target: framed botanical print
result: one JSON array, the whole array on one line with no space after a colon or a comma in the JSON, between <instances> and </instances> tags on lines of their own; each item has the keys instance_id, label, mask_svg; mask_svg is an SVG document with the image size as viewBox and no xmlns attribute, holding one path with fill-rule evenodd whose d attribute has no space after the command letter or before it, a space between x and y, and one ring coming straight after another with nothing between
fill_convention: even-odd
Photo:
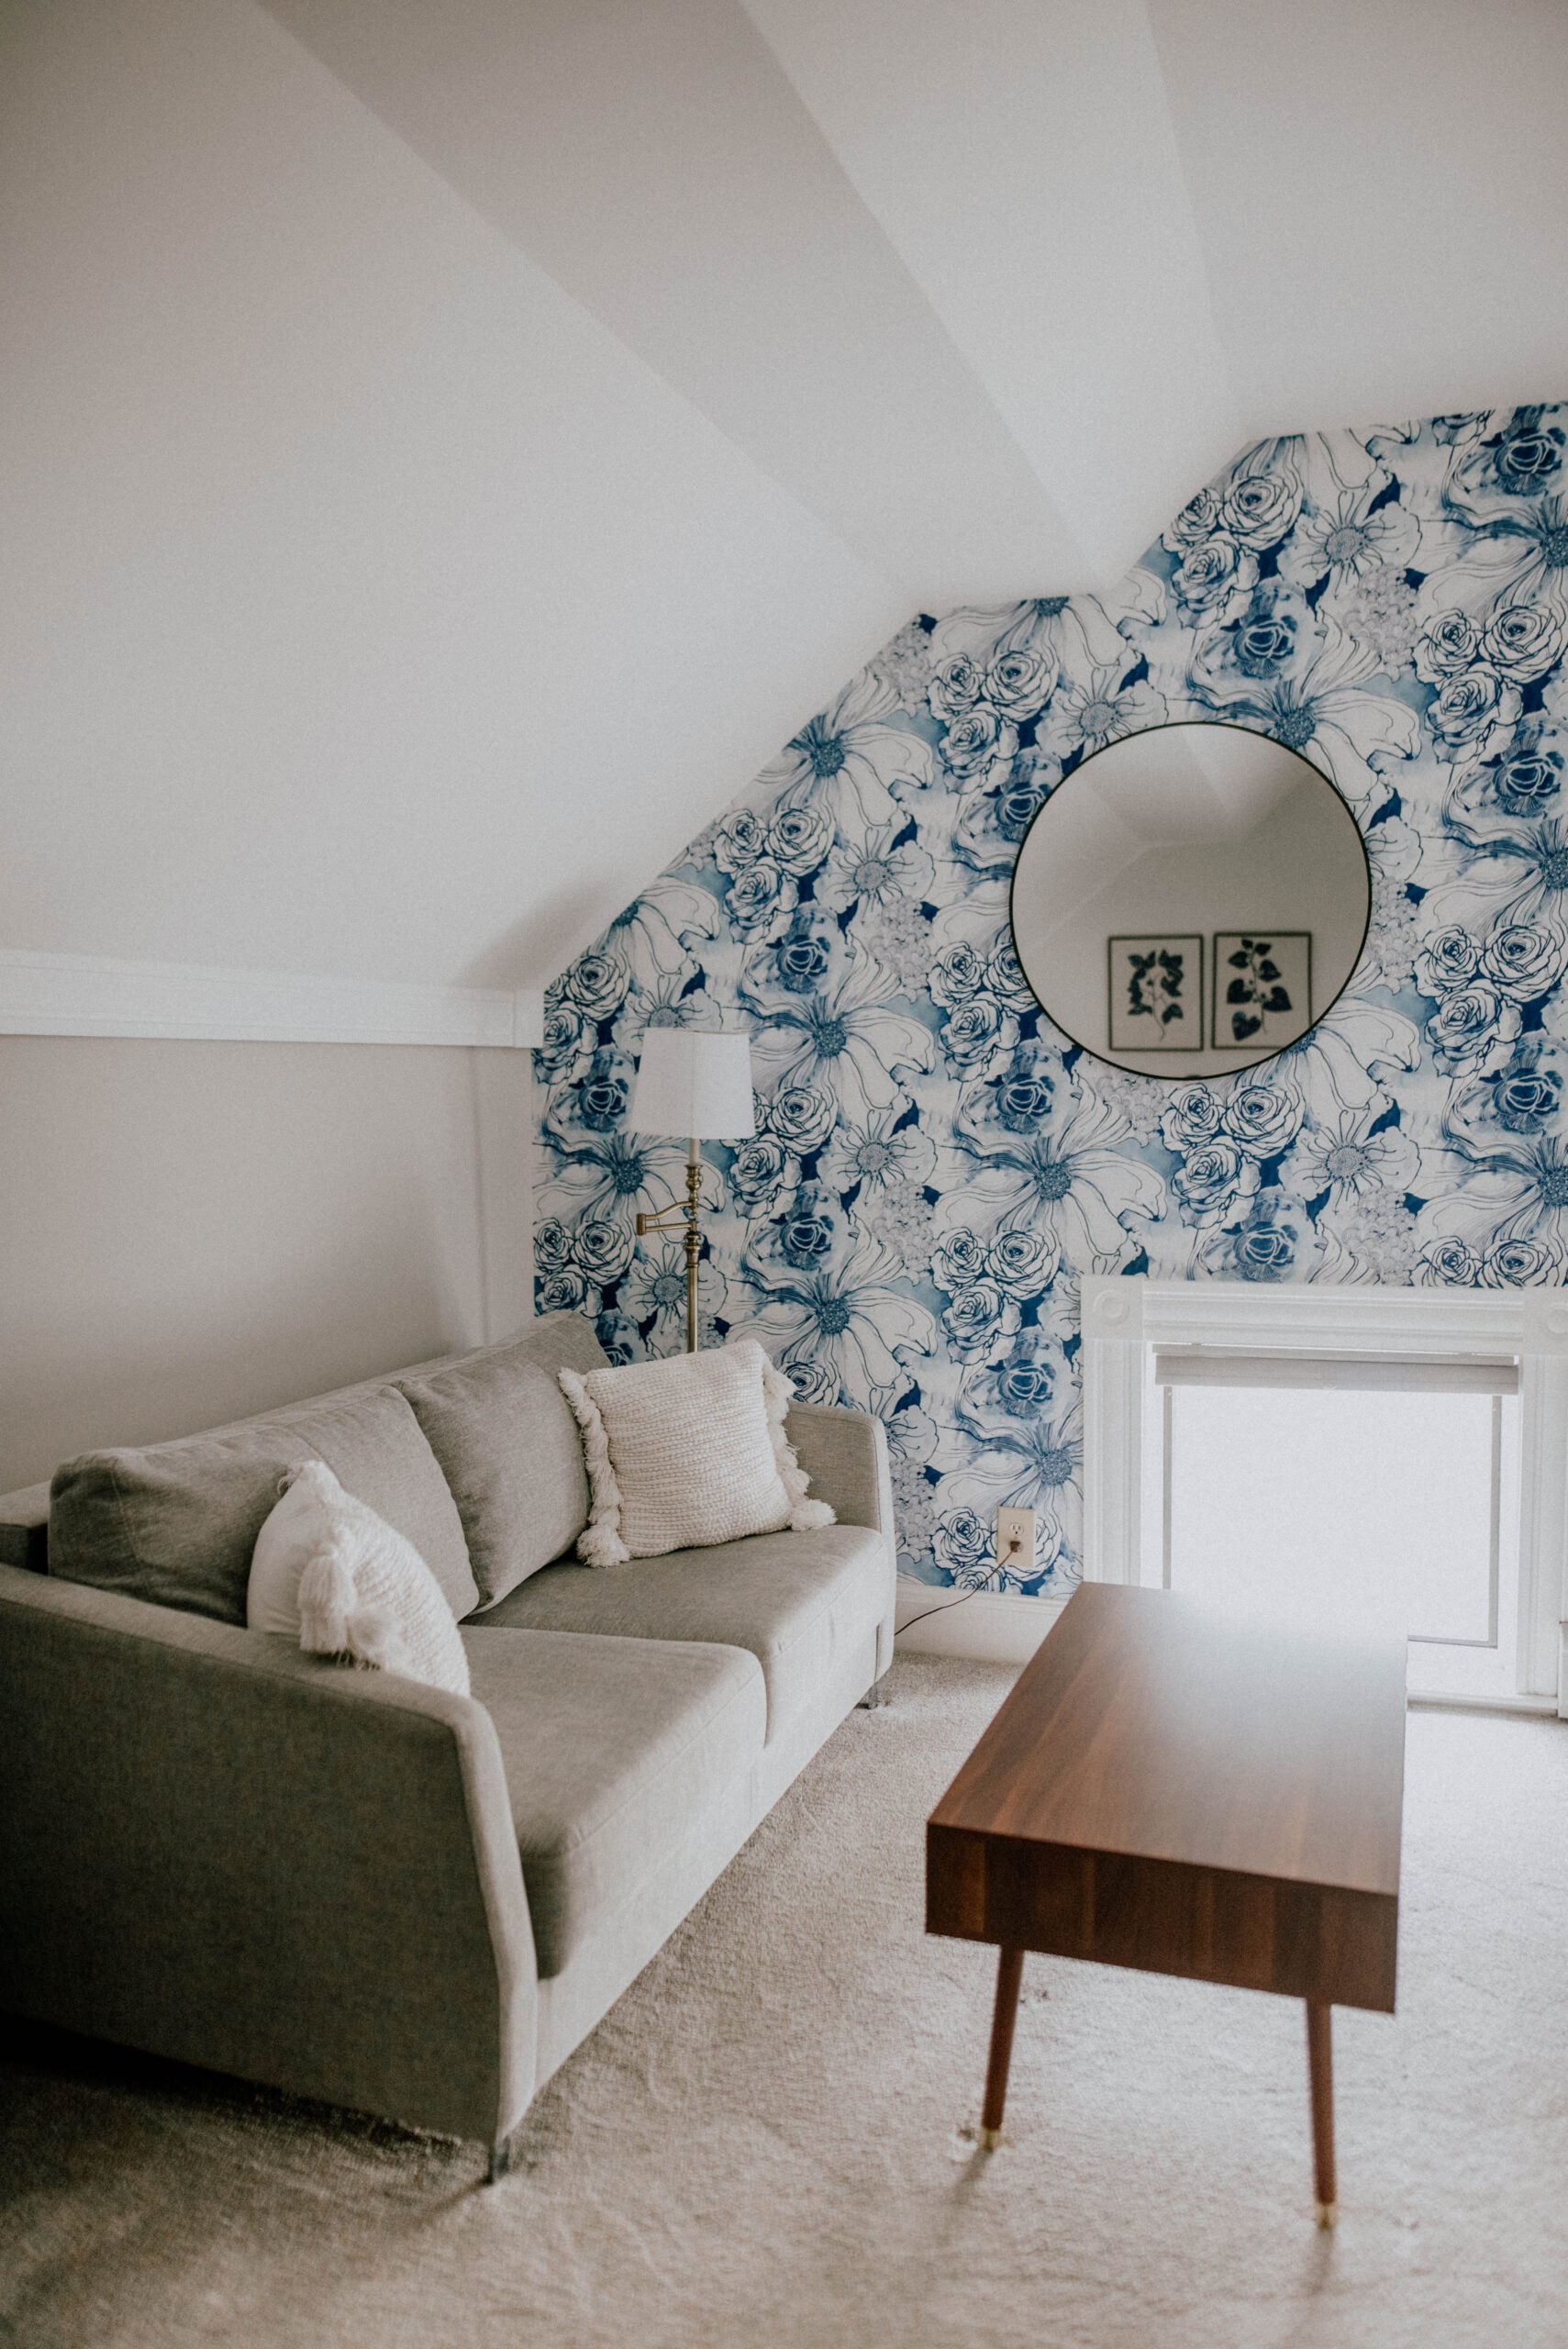
<instances>
[{"instance_id":1,"label":"framed botanical print","mask_svg":"<svg viewBox=\"0 0 1568 2349\"><path fill-rule=\"evenodd\" d=\"M1311 933L1255 930L1249 932L1214 934L1212 962L1213 1017L1211 1033L1213 1048L1229 1050L1257 1045L1283 1047L1305 1033L1311 1024Z\"/></svg>"},{"instance_id":2,"label":"framed botanical print","mask_svg":"<svg viewBox=\"0 0 1568 2349\"><path fill-rule=\"evenodd\" d=\"M1108 1043L1110 1051L1196 1051L1203 1046L1203 938L1199 936L1112 937L1108 941L1109 995Z\"/></svg>"}]
</instances>

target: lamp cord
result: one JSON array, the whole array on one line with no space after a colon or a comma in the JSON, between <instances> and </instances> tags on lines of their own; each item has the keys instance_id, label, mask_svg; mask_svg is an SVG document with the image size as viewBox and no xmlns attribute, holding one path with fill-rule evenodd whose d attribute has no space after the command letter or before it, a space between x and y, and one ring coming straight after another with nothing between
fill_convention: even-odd
<instances>
[{"instance_id":1,"label":"lamp cord","mask_svg":"<svg viewBox=\"0 0 1568 2349\"><path fill-rule=\"evenodd\" d=\"M980 1584L973 1586L958 1598L926 1609L898 1627L895 1635L895 1641L909 1629L933 1616L954 1610L974 1596L979 1595L996 1575L1002 1574L1022 1545L1018 1541L1011 1542L1006 1553L989 1572Z\"/></svg>"}]
</instances>

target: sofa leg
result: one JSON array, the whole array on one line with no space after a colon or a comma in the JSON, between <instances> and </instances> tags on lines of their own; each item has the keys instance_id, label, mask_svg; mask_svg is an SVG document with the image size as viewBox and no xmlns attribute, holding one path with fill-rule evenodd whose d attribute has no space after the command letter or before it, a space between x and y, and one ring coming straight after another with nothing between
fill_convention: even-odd
<instances>
[{"instance_id":1,"label":"sofa leg","mask_svg":"<svg viewBox=\"0 0 1568 2349\"><path fill-rule=\"evenodd\" d=\"M510 2164L510 2140L502 2137L492 2144L489 2151L487 2173L485 2182L487 2186L494 2186L507 2175Z\"/></svg>"},{"instance_id":2,"label":"sofa leg","mask_svg":"<svg viewBox=\"0 0 1568 2349\"><path fill-rule=\"evenodd\" d=\"M874 1680L858 1704L857 1709L877 1709L884 1706L886 1701L880 1680Z\"/></svg>"}]
</instances>

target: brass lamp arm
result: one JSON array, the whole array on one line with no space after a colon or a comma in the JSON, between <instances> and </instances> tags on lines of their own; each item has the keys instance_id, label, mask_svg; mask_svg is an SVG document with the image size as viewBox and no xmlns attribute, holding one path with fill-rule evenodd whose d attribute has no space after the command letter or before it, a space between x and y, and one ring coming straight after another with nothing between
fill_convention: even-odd
<instances>
[{"instance_id":1,"label":"brass lamp arm","mask_svg":"<svg viewBox=\"0 0 1568 2349\"><path fill-rule=\"evenodd\" d=\"M683 1202L673 1202L652 1214L638 1213L635 1219L637 1235L640 1237L650 1232L673 1230L688 1219L689 1209ZM663 1219L672 1216L677 1221L668 1223Z\"/></svg>"},{"instance_id":2,"label":"brass lamp arm","mask_svg":"<svg viewBox=\"0 0 1568 2349\"><path fill-rule=\"evenodd\" d=\"M689 1199L685 1201L673 1200L652 1213L638 1213L634 1220L639 1238L651 1232L676 1230L692 1216L694 1203ZM718 1200L704 1200L699 1193L695 1204L716 1209L722 1204L722 1186ZM709 1171L704 1162L699 1168L699 1175Z\"/></svg>"}]
</instances>

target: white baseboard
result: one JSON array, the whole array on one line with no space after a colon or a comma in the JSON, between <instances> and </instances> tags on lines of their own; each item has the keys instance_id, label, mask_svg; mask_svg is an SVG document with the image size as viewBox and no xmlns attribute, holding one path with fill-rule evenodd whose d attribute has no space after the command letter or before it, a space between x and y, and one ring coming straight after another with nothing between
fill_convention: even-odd
<instances>
[{"instance_id":1,"label":"white baseboard","mask_svg":"<svg viewBox=\"0 0 1568 2349\"><path fill-rule=\"evenodd\" d=\"M334 1042L528 1048L542 1041L542 993L400 984L0 949L0 1034L252 1041Z\"/></svg>"},{"instance_id":2,"label":"white baseboard","mask_svg":"<svg viewBox=\"0 0 1568 2349\"><path fill-rule=\"evenodd\" d=\"M965 1595L899 1575L895 1617L901 1628L896 1634L897 1652L946 1655L977 1661L1019 1664L1028 1662L1065 1608L1067 1598L1033 1598L981 1590Z\"/></svg>"}]
</instances>

